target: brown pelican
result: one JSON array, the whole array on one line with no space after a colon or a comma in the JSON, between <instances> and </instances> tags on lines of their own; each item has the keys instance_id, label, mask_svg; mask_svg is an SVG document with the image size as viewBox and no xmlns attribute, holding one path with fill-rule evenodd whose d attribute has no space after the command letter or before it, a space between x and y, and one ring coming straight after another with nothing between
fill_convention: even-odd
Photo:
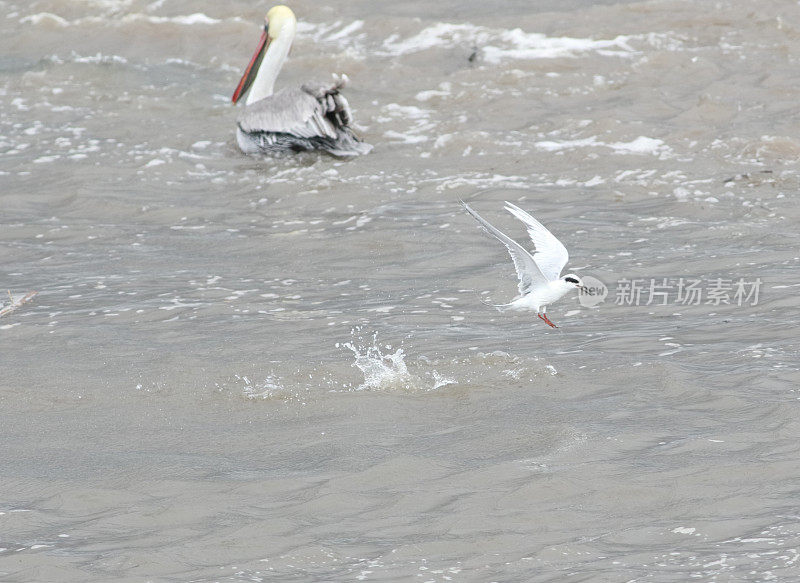
<instances>
[{"instance_id":1,"label":"brown pelican","mask_svg":"<svg viewBox=\"0 0 800 583\"><path fill-rule=\"evenodd\" d=\"M350 108L346 100L339 92L347 80L346 76L339 77L335 75L332 82L313 82L273 93L274 83L289 53L296 30L296 17L288 6L278 5L269 10L258 46L243 75L232 97L234 105L250 90L245 103L237 118L237 141L241 150L248 154L321 149L338 156L365 155L373 147L361 141L353 132L349 125L352 119Z\"/></svg>"}]
</instances>

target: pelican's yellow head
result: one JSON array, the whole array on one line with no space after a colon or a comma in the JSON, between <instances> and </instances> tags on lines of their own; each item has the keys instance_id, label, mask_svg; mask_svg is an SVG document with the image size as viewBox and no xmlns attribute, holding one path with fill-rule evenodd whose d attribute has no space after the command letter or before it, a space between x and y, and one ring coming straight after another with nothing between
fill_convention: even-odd
<instances>
[{"instance_id":1,"label":"pelican's yellow head","mask_svg":"<svg viewBox=\"0 0 800 583\"><path fill-rule=\"evenodd\" d=\"M290 27L293 35L296 25L296 18L293 12L288 6L282 5L278 5L271 8L266 15L265 23L268 36L273 39L279 36L285 27Z\"/></svg>"},{"instance_id":2,"label":"pelican's yellow head","mask_svg":"<svg viewBox=\"0 0 800 583\"><path fill-rule=\"evenodd\" d=\"M253 84L261 67L262 62L267 54L266 61L267 74L261 79L270 79L257 91L252 93L248 98L248 103L272 94L272 84L289 52L296 30L296 18L291 9L283 5L279 5L270 9L266 16L265 23L258 45L232 97L233 103L237 103ZM276 46L273 50L269 52L270 46Z\"/></svg>"}]
</instances>

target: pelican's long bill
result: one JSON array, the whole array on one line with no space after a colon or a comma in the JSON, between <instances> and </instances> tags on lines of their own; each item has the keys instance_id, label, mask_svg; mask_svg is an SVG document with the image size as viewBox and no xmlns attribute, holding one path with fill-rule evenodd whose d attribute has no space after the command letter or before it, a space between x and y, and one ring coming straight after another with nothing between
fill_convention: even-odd
<instances>
[{"instance_id":1,"label":"pelican's long bill","mask_svg":"<svg viewBox=\"0 0 800 583\"><path fill-rule=\"evenodd\" d=\"M265 26L257 47L232 97L232 101L235 105L247 92L254 80L258 72L262 60L272 39L269 37L266 26Z\"/></svg>"}]
</instances>

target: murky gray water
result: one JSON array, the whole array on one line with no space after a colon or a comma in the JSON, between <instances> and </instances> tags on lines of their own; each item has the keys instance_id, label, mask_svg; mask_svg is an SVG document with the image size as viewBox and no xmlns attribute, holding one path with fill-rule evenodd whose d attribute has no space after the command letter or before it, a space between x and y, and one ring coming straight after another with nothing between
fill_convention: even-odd
<instances>
[{"instance_id":1,"label":"murky gray water","mask_svg":"<svg viewBox=\"0 0 800 583\"><path fill-rule=\"evenodd\" d=\"M0 1L0 287L17 296L36 289L36 298L0 319L0 579L11 582L162 581L796 581L800 572L800 446L798 442L798 244L800 12L789 2L547 2L403 2L293 3L301 30L279 85L344 71L361 135L376 148L368 157L345 161L312 153L274 160L243 157L234 146L232 92L255 44L267 3L170 0ZM591 310L569 296L547 311L560 328L552 331L531 314L499 314L480 302L512 298L517 288L508 254L460 209L463 197L489 220L524 241L524 227L502 211L502 200L514 201L549 226L571 251L570 271L599 278L609 286L608 300ZM678 297L680 279L702 290L698 304ZM761 278L758 301L735 292ZM639 300L624 286L635 279Z\"/></svg>"}]
</instances>

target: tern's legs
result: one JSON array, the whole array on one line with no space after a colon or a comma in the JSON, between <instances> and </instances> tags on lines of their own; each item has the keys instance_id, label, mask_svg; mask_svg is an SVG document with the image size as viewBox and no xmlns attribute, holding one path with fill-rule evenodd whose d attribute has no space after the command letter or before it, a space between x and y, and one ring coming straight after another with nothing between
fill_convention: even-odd
<instances>
[{"instance_id":1,"label":"tern's legs","mask_svg":"<svg viewBox=\"0 0 800 583\"><path fill-rule=\"evenodd\" d=\"M551 327L553 328L557 328L557 326L553 323L550 320L544 312L544 309L543 312L539 314L537 314L538 317Z\"/></svg>"}]
</instances>

